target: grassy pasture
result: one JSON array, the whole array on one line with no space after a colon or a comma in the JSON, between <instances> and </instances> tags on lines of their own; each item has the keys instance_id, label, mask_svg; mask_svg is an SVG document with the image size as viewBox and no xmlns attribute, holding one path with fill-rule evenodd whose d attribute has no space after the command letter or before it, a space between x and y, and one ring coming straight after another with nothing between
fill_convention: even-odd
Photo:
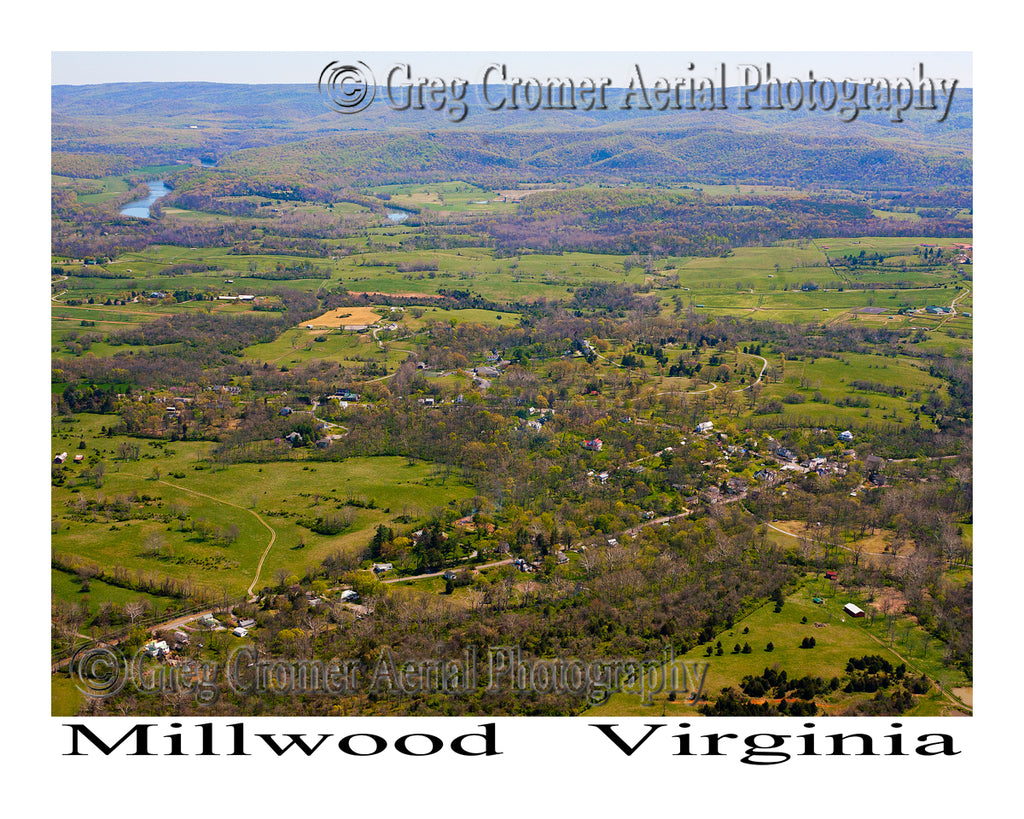
<instances>
[{"instance_id":1,"label":"grassy pasture","mask_svg":"<svg viewBox=\"0 0 1024 819\"><path fill-rule=\"evenodd\" d=\"M72 679L59 674L51 677L51 716L75 716L84 701L84 697L76 687Z\"/></svg>"},{"instance_id":2,"label":"grassy pasture","mask_svg":"<svg viewBox=\"0 0 1024 819\"><path fill-rule=\"evenodd\" d=\"M892 219L900 221L921 221L920 215L912 211L889 211L874 209L871 211L875 217L883 219Z\"/></svg>"},{"instance_id":3,"label":"grassy pasture","mask_svg":"<svg viewBox=\"0 0 1024 819\"><path fill-rule=\"evenodd\" d=\"M872 654L881 655L895 666L903 662L896 653L874 639L866 619L855 619L843 614L842 607L847 602L864 603L841 593L836 595L820 581L811 580L787 598L781 612L775 615L773 603L766 603L706 643L694 648L676 660L678 679L683 680L681 662L688 665L709 663L703 691L703 698L713 700L723 687L738 686L743 676L760 674L767 667L777 666L786 671L790 679L809 675L821 677L827 681L834 676L842 677L849 658ZM620 692L585 712L587 717L675 715L692 715L697 713L695 706L685 703L682 696L675 702L669 702L667 691L654 695L652 706L643 704L638 695ZM841 690L825 699L825 713L835 713L850 702L869 695L845 694ZM721 641L724 655L706 655L706 647ZM751 654L733 653L733 646L749 643L752 649ZM804 637L813 637L817 645L811 649L799 648ZM813 604L812 598L819 594L825 598L824 604ZM766 651L767 642L773 643L774 651ZM816 628L815 622L825 624Z\"/></svg>"},{"instance_id":4,"label":"grassy pasture","mask_svg":"<svg viewBox=\"0 0 1024 819\"><path fill-rule=\"evenodd\" d=\"M461 181L452 181L442 183L389 185L373 187L371 191L389 194L391 198L385 203L400 209L412 207L426 210L456 212L485 212L512 211L515 207L514 203L499 201L500 194L492 190Z\"/></svg>"},{"instance_id":5,"label":"grassy pasture","mask_svg":"<svg viewBox=\"0 0 1024 819\"><path fill-rule=\"evenodd\" d=\"M84 452L87 463L67 466L68 482L52 490L52 514L56 523L51 545L54 551L108 567L119 565L130 570L191 580L214 590L236 594L248 587L271 534L255 515L259 514L277 536L263 569L260 581L272 583L278 567L300 575L332 551L362 548L369 540L376 525L406 514L417 516L472 494L472 488L457 479L441 480L432 465L398 458L357 458L339 462L289 461L266 464L239 464L209 469L209 443L177 442L161 447L141 444L141 460L125 463L116 458L121 437L98 436L98 427L110 422L112 417L81 414L77 422L58 424L51 445L54 451ZM377 509L354 508L353 523L338 536L321 536L298 525L298 518L339 511L347 498L376 501ZM166 518L172 507L185 511L191 523L201 518L218 527L238 526L238 540L229 544L199 538L195 532L182 530L180 521ZM135 493L130 521L112 520L103 512L77 520L71 511L76 502L129 499ZM80 477L95 458L107 464L101 488ZM165 545L160 554L150 554L144 546L150 536L158 536ZM87 450L77 450L78 440L86 440ZM160 469L160 480L154 479L154 468Z\"/></svg>"},{"instance_id":6,"label":"grassy pasture","mask_svg":"<svg viewBox=\"0 0 1024 819\"><path fill-rule=\"evenodd\" d=\"M288 330L271 342L254 344L244 350L245 358L289 367L315 360L330 360L344 364L358 366L369 361L385 363L391 371L408 355L398 352L386 353L375 344L370 333L357 333L353 331L331 330L308 330L303 325ZM407 343L403 342L397 346L407 347ZM325 341L316 341L322 337Z\"/></svg>"},{"instance_id":7,"label":"grassy pasture","mask_svg":"<svg viewBox=\"0 0 1024 819\"><path fill-rule=\"evenodd\" d=\"M477 309L446 310L435 307L424 307L422 316L418 318L412 315L410 310L406 310L402 322L412 329L417 330L434 321L452 322L458 324L480 324L496 326L515 327L519 319L519 314L515 313Z\"/></svg>"},{"instance_id":8,"label":"grassy pasture","mask_svg":"<svg viewBox=\"0 0 1024 819\"><path fill-rule=\"evenodd\" d=\"M148 601L152 605L154 614L159 614L168 608L168 603L175 602L173 598L168 598L109 584L95 578L89 581L89 590L85 592L72 574L56 569L51 569L51 594L59 599L86 605L89 619L95 616L102 603L110 602L122 607L127 602L142 600ZM83 626L83 631L87 634L88 628Z\"/></svg>"},{"instance_id":9,"label":"grassy pasture","mask_svg":"<svg viewBox=\"0 0 1024 819\"><path fill-rule=\"evenodd\" d=\"M724 258L673 257L662 261L652 275L637 266L626 272L622 256L590 253L530 254L497 260L488 248L406 249L398 244L419 230L399 224L370 230L373 248L364 237L343 241L358 251L351 256L313 261L317 267L330 269L331 280L301 279L284 282L253 278L250 271L272 271L279 263L290 267L306 260L295 256L238 256L223 248L152 247L141 253L128 253L104 267L111 272L131 273L128 279L68 279L68 296L104 300L132 289L144 291L211 287L215 292L264 294L278 287L433 295L443 288L465 289L497 302L543 298L567 302L576 287L602 282L639 285L652 281L666 311L674 308L674 299L710 313L733 314L792 322L830 322L862 307L911 308L950 303L959 293L948 286L956 280L955 272L920 270L915 252L922 243L941 244L940 240L918 238L823 239L812 242L787 242L769 247L739 248ZM868 268L849 271L829 269L826 253L832 258L861 251L903 255L907 268L882 272ZM830 285L843 279L878 284L874 290L824 290L801 292L800 286L809 281ZM158 275L167 266L184 263L215 264L224 269L172 277ZM88 316L109 321L143 321L148 315L126 315L139 307L131 304L108 315ZM921 318L917 322L955 321L955 328L969 331L969 319ZM399 271L399 265L436 264L437 271ZM86 308L55 307L57 316L72 318ZM892 290L889 285L898 279L921 285L918 289ZM854 319L897 324L904 320L861 316ZM960 309L970 308L969 298L961 300ZM478 195L466 189L461 195Z\"/></svg>"}]
</instances>

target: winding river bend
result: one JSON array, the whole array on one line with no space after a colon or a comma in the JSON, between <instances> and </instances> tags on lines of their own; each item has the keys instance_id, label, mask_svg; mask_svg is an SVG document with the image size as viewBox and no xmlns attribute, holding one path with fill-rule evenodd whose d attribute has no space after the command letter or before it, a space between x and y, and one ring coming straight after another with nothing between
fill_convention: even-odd
<instances>
[{"instance_id":1,"label":"winding river bend","mask_svg":"<svg viewBox=\"0 0 1024 819\"><path fill-rule=\"evenodd\" d=\"M147 182L150 192L148 196L144 199L129 203L119 212L122 215L139 218L150 218L150 207L160 198L171 191L161 179L155 181Z\"/></svg>"}]
</instances>

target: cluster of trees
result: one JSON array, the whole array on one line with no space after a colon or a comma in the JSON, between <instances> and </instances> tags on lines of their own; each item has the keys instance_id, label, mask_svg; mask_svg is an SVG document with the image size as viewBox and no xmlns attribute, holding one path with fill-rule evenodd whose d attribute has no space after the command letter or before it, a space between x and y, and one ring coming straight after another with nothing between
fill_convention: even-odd
<instances>
[{"instance_id":1,"label":"cluster of trees","mask_svg":"<svg viewBox=\"0 0 1024 819\"><path fill-rule=\"evenodd\" d=\"M784 239L871 235L929 235L970 236L970 223L948 218L929 220L935 224L875 218L869 203L825 196L733 196L722 201L682 192L591 189L542 193L525 198L514 215L485 220L485 229L499 247L511 250L528 248L547 252L580 251L665 255L720 256L739 246L764 245Z\"/></svg>"}]
</instances>

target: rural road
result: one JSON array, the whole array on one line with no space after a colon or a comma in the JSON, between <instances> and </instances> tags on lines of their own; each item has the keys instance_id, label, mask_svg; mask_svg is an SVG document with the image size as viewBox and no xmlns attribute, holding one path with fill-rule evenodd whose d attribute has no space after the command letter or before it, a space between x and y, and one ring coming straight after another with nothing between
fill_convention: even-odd
<instances>
[{"instance_id":1,"label":"rural road","mask_svg":"<svg viewBox=\"0 0 1024 819\"><path fill-rule=\"evenodd\" d=\"M738 393L752 388L761 382L768 366L767 360L762 356L749 353L745 355L751 355L761 360L764 363L756 380L748 385L732 391L734 393ZM707 389L683 393L686 395L696 395L705 394L713 391L719 387L718 383L709 381L710 385ZM678 391L668 391L656 393L657 396L664 395L677 394Z\"/></svg>"},{"instance_id":2,"label":"rural road","mask_svg":"<svg viewBox=\"0 0 1024 819\"><path fill-rule=\"evenodd\" d=\"M741 392L751 388L761 382L768 366L767 360L763 356L752 354L747 354L760 359L763 363L762 368L756 380L747 386L732 391L735 393Z\"/></svg>"},{"instance_id":3,"label":"rural road","mask_svg":"<svg viewBox=\"0 0 1024 819\"><path fill-rule=\"evenodd\" d=\"M208 607L185 615L178 615L168 620L145 625L146 630L152 632L168 629L181 627L208 614L213 614L219 607ZM101 638L95 639L86 635L78 635L100 646L116 646L130 635L123 635L107 639ZM51 664L51 673L55 673L70 661L71 657L65 657ZM79 647L74 650L78 651L84 647Z\"/></svg>"},{"instance_id":4,"label":"rural road","mask_svg":"<svg viewBox=\"0 0 1024 819\"><path fill-rule=\"evenodd\" d=\"M820 542L813 538L793 533L783 529L755 515L748 509L741 504L742 508L749 514L757 520L765 525L769 528L784 535L800 540L805 540L817 544ZM893 555L890 553L866 553L869 554L876 554L880 557L884 556L893 557L899 559L908 559L908 555ZM847 546L837 545L837 548L850 552L855 551Z\"/></svg>"},{"instance_id":5,"label":"rural road","mask_svg":"<svg viewBox=\"0 0 1024 819\"><path fill-rule=\"evenodd\" d=\"M383 583L393 583L417 581L423 579L437 577L442 575L449 571L457 571L458 569L454 567L431 573L404 577L399 577L382 580ZM477 571L503 565L507 565L512 563L512 558L508 558L503 560L477 566L470 567Z\"/></svg>"}]
</instances>

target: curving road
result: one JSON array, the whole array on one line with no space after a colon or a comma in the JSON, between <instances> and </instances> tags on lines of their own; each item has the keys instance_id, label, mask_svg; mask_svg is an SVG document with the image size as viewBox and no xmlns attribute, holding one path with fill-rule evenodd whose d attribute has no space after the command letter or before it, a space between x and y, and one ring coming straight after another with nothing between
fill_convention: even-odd
<instances>
[{"instance_id":1,"label":"curving road","mask_svg":"<svg viewBox=\"0 0 1024 819\"><path fill-rule=\"evenodd\" d=\"M253 510L231 502L158 478L157 482L182 491L188 492L195 495L242 510L252 515L270 532L271 536L269 541L261 556L257 566L256 573L246 593L251 599L255 585L259 579L265 560L276 540L276 532L258 513ZM137 475L133 477L143 477Z\"/></svg>"}]
</instances>

